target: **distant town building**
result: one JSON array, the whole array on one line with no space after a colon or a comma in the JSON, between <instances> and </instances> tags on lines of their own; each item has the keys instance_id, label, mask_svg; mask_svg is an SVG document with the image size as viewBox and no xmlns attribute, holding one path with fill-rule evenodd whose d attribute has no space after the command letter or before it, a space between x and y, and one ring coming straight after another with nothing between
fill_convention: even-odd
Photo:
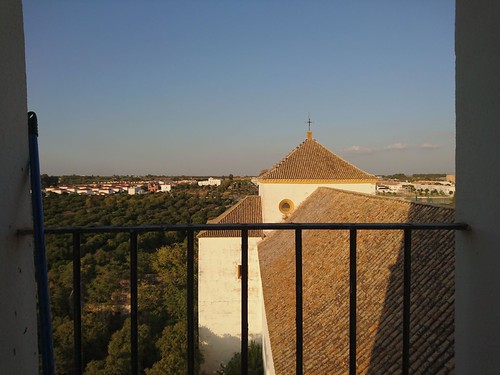
<instances>
[{"instance_id":1,"label":"distant town building","mask_svg":"<svg viewBox=\"0 0 500 375\"><path fill-rule=\"evenodd\" d=\"M454 195L455 191L455 186L450 183L439 183L432 181L420 181L412 184L417 191L423 191L443 193L447 195Z\"/></svg>"},{"instance_id":2,"label":"distant town building","mask_svg":"<svg viewBox=\"0 0 500 375\"><path fill-rule=\"evenodd\" d=\"M171 184L167 184L163 183L160 182L160 192L171 192L172 186Z\"/></svg>"},{"instance_id":3,"label":"distant town building","mask_svg":"<svg viewBox=\"0 0 500 375\"><path fill-rule=\"evenodd\" d=\"M124 192L128 190L128 187L118 186L111 186L110 189L111 189L113 193L119 193Z\"/></svg>"},{"instance_id":4,"label":"distant town building","mask_svg":"<svg viewBox=\"0 0 500 375\"><path fill-rule=\"evenodd\" d=\"M59 195L64 193L68 193L68 190L64 189L60 187L49 187L44 190L46 194L50 193L59 194Z\"/></svg>"},{"instance_id":5,"label":"distant town building","mask_svg":"<svg viewBox=\"0 0 500 375\"><path fill-rule=\"evenodd\" d=\"M382 180L377 182L377 187L376 185L377 192L393 192L397 193L405 191L404 186L409 185L409 183L404 183L392 181L388 181Z\"/></svg>"},{"instance_id":6,"label":"distant town building","mask_svg":"<svg viewBox=\"0 0 500 375\"><path fill-rule=\"evenodd\" d=\"M222 181L221 179L215 179L211 177L207 180L202 181L198 181L198 186L220 186Z\"/></svg>"},{"instance_id":7,"label":"distant town building","mask_svg":"<svg viewBox=\"0 0 500 375\"><path fill-rule=\"evenodd\" d=\"M155 182L149 182L147 186L147 187L148 192L156 192L160 190L160 186L159 183Z\"/></svg>"},{"instance_id":8,"label":"distant town building","mask_svg":"<svg viewBox=\"0 0 500 375\"><path fill-rule=\"evenodd\" d=\"M197 184L197 181L195 180L190 179L192 180L183 179L185 180L180 180L175 183L177 185L192 185Z\"/></svg>"},{"instance_id":9,"label":"distant town building","mask_svg":"<svg viewBox=\"0 0 500 375\"><path fill-rule=\"evenodd\" d=\"M92 188L88 187L87 187L81 186L83 187L77 187L75 192L80 195L92 195L93 193L93 192Z\"/></svg>"},{"instance_id":10,"label":"distant town building","mask_svg":"<svg viewBox=\"0 0 500 375\"><path fill-rule=\"evenodd\" d=\"M131 195L142 194L143 192L142 188L139 186L132 186L128 188L128 194Z\"/></svg>"}]
</instances>

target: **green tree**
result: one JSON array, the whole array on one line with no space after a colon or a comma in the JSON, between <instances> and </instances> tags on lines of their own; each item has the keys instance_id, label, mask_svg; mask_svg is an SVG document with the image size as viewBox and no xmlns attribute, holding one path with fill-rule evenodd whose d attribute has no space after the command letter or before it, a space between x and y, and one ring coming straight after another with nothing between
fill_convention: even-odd
<instances>
[{"instance_id":1,"label":"green tree","mask_svg":"<svg viewBox=\"0 0 500 375\"><path fill-rule=\"evenodd\" d=\"M122 327L125 319L124 317L110 309L102 309L95 311L84 311L82 315L83 339L82 344L84 349L83 356L84 363L92 359L105 359L109 342L113 333Z\"/></svg>"},{"instance_id":2,"label":"green tree","mask_svg":"<svg viewBox=\"0 0 500 375\"><path fill-rule=\"evenodd\" d=\"M59 181L59 177L57 176L50 176L46 174L42 174L40 177L41 180L41 184L42 188L46 188L51 186L55 186L57 185Z\"/></svg>"},{"instance_id":3,"label":"green tree","mask_svg":"<svg viewBox=\"0 0 500 375\"><path fill-rule=\"evenodd\" d=\"M251 341L248 348L248 375L264 375L264 369L262 355L262 348L257 342ZM226 365L221 364L220 369L216 372L220 375L237 375L241 374L241 353L235 353Z\"/></svg>"},{"instance_id":4,"label":"green tree","mask_svg":"<svg viewBox=\"0 0 500 375\"><path fill-rule=\"evenodd\" d=\"M126 318L130 254L130 235L126 233L115 234L98 233L81 235L81 271L83 314L83 362L87 374L101 374L112 373L112 364L119 369L130 341L123 326ZM166 352L167 348L185 364L183 348L186 336L183 324L186 319L186 255L185 232L175 232L139 234L139 317L145 340L140 344L142 367L162 373L184 373L180 372L162 372L158 369L180 368L180 364L169 358ZM248 188L256 189L252 183L238 180L233 182L230 190L207 189L186 185L185 189L169 194L155 194L131 196L124 194L101 196L58 195L54 194L44 197L45 227L74 226L92 226L108 223L115 225L202 223L219 215L231 204L246 195ZM72 236L47 235L46 242L56 358L57 373L71 373L73 364L72 344ZM65 183L80 182L97 182L99 177L66 176ZM166 338L165 332L178 333L178 337Z\"/></svg>"},{"instance_id":5,"label":"green tree","mask_svg":"<svg viewBox=\"0 0 500 375\"><path fill-rule=\"evenodd\" d=\"M58 374L71 374L73 371L73 323L68 316L62 318L56 317L53 318L53 336L54 346L55 368L55 372Z\"/></svg>"},{"instance_id":6,"label":"green tree","mask_svg":"<svg viewBox=\"0 0 500 375\"><path fill-rule=\"evenodd\" d=\"M131 373L131 365L130 361L131 357L130 344L130 332L131 330L130 319L127 319L121 329L115 332L112 336L108 346L108 355L104 361L94 361L90 362L85 371L85 375L95 375L99 374L108 375L125 375ZM147 339L149 335L149 327L142 323L138 328L139 354L139 363L143 365L146 349Z\"/></svg>"},{"instance_id":7,"label":"green tree","mask_svg":"<svg viewBox=\"0 0 500 375\"><path fill-rule=\"evenodd\" d=\"M152 268L158 275L160 281L163 285L165 292L163 295L164 300L163 305L170 317L179 320L185 319L187 308L186 299L187 277L187 266L186 247L178 244L169 247L165 246L159 249L154 256L152 260Z\"/></svg>"},{"instance_id":8,"label":"green tree","mask_svg":"<svg viewBox=\"0 0 500 375\"><path fill-rule=\"evenodd\" d=\"M395 173L397 174L389 175L385 176L386 178L391 179L402 181L404 181L408 180L408 176L407 176L403 173Z\"/></svg>"},{"instance_id":9,"label":"green tree","mask_svg":"<svg viewBox=\"0 0 500 375\"><path fill-rule=\"evenodd\" d=\"M187 326L185 322L181 321L172 326L165 327L161 336L156 343L156 346L160 353L160 360L154 364L151 368L146 370L147 375L179 374L183 374L187 373L187 338L186 334L187 330Z\"/></svg>"}]
</instances>

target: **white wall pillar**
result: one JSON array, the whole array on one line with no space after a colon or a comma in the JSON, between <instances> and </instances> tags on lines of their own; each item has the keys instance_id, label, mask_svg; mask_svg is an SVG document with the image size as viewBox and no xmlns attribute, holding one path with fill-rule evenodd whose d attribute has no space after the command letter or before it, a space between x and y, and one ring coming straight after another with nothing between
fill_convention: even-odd
<instances>
[{"instance_id":1,"label":"white wall pillar","mask_svg":"<svg viewBox=\"0 0 500 375\"><path fill-rule=\"evenodd\" d=\"M31 236L17 236L18 229L32 228L30 200L28 160L27 103L22 5L21 0L1 0L0 5L0 178L2 189L0 196L0 374L38 374L37 332L33 249Z\"/></svg>"},{"instance_id":2,"label":"white wall pillar","mask_svg":"<svg viewBox=\"0 0 500 375\"><path fill-rule=\"evenodd\" d=\"M456 233L456 362L457 374L500 374L500 163L500 2L496 0L457 0L456 19L456 173L457 180L456 205L456 220L471 224L472 231Z\"/></svg>"}]
</instances>

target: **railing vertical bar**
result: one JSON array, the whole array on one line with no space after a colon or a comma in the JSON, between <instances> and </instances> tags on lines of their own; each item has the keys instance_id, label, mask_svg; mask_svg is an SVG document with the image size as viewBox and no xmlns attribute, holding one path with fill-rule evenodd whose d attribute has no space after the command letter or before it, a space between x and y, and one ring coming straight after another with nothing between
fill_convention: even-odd
<instances>
[{"instance_id":1,"label":"railing vertical bar","mask_svg":"<svg viewBox=\"0 0 500 375\"><path fill-rule=\"evenodd\" d=\"M295 254L296 294L296 374L303 374L303 291L302 246L302 229L295 229Z\"/></svg>"},{"instance_id":2,"label":"railing vertical bar","mask_svg":"<svg viewBox=\"0 0 500 375\"><path fill-rule=\"evenodd\" d=\"M74 339L74 351L73 355L74 359L74 374L78 375L82 374L82 357L81 334L82 330L81 323L81 260L80 256L81 236L79 232L73 232L72 237L73 235L73 317Z\"/></svg>"},{"instance_id":3,"label":"railing vertical bar","mask_svg":"<svg viewBox=\"0 0 500 375\"><path fill-rule=\"evenodd\" d=\"M194 269L194 229L188 229L187 232L187 294L187 320L188 330L187 334L188 354L188 375L195 375L195 305L194 284L195 280Z\"/></svg>"},{"instance_id":4,"label":"railing vertical bar","mask_svg":"<svg viewBox=\"0 0 500 375\"><path fill-rule=\"evenodd\" d=\"M411 236L412 232L410 227L409 228L404 229L404 252L403 291L404 289L403 296L403 356L402 375L409 375L410 361L410 309L411 287Z\"/></svg>"},{"instance_id":5,"label":"railing vertical bar","mask_svg":"<svg viewBox=\"0 0 500 375\"><path fill-rule=\"evenodd\" d=\"M241 294L242 298L241 313L241 375L248 375L248 228L242 228L242 253L241 258L242 262L241 271Z\"/></svg>"},{"instance_id":6,"label":"railing vertical bar","mask_svg":"<svg viewBox=\"0 0 500 375\"><path fill-rule=\"evenodd\" d=\"M349 320L349 375L356 375L356 363L357 341L357 268L357 230L353 228L354 229L350 229L350 255L349 268L350 300L349 307L350 311Z\"/></svg>"},{"instance_id":7,"label":"railing vertical bar","mask_svg":"<svg viewBox=\"0 0 500 375\"><path fill-rule=\"evenodd\" d=\"M130 272L131 314L131 374L135 375L138 374L138 307L137 276L137 257L138 245L137 247L138 234L135 230L130 233Z\"/></svg>"}]
</instances>

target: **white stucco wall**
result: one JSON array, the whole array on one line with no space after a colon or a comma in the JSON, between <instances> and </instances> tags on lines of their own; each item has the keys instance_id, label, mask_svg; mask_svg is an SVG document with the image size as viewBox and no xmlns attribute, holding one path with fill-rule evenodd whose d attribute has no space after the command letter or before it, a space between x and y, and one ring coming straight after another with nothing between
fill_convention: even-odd
<instances>
[{"instance_id":1,"label":"white stucco wall","mask_svg":"<svg viewBox=\"0 0 500 375\"><path fill-rule=\"evenodd\" d=\"M198 268L198 298L200 346L204 356L203 370L209 375L219 368L220 363L227 363L234 353L240 351L241 345L241 280L237 276L238 265L241 265L241 238L202 238L198 240L199 249ZM262 326L261 285L260 272L257 253L257 243L262 239L258 238L249 238L248 249L249 269L248 292L248 322L249 340L261 342Z\"/></svg>"},{"instance_id":2,"label":"white stucco wall","mask_svg":"<svg viewBox=\"0 0 500 375\"><path fill-rule=\"evenodd\" d=\"M263 216L263 221L267 223L281 222L284 217L279 208L279 203L284 199L290 199L294 204L295 209L301 203L313 192L319 187L327 187L370 194L375 194L376 190L375 183L327 184L294 184L272 183L259 183L259 194L261 197Z\"/></svg>"},{"instance_id":3,"label":"white stucco wall","mask_svg":"<svg viewBox=\"0 0 500 375\"><path fill-rule=\"evenodd\" d=\"M2 193L0 199L0 374L38 374L37 334L34 269L32 236L18 236L17 230L32 228L30 197L28 159L27 100L23 25L21 0L1 0L0 6L0 173L2 184Z\"/></svg>"},{"instance_id":4,"label":"white stucco wall","mask_svg":"<svg viewBox=\"0 0 500 375\"><path fill-rule=\"evenodd\" d=\"M456 317L455 326L456 374L500 374L500 196L499 192L500 178L500 2L496 0L458 0L456 10L456 214L456 220L468 223L472 229L468 232L456 233ZM477 185L486 178L489 183Z\"/></svg>"}]
</instances>

